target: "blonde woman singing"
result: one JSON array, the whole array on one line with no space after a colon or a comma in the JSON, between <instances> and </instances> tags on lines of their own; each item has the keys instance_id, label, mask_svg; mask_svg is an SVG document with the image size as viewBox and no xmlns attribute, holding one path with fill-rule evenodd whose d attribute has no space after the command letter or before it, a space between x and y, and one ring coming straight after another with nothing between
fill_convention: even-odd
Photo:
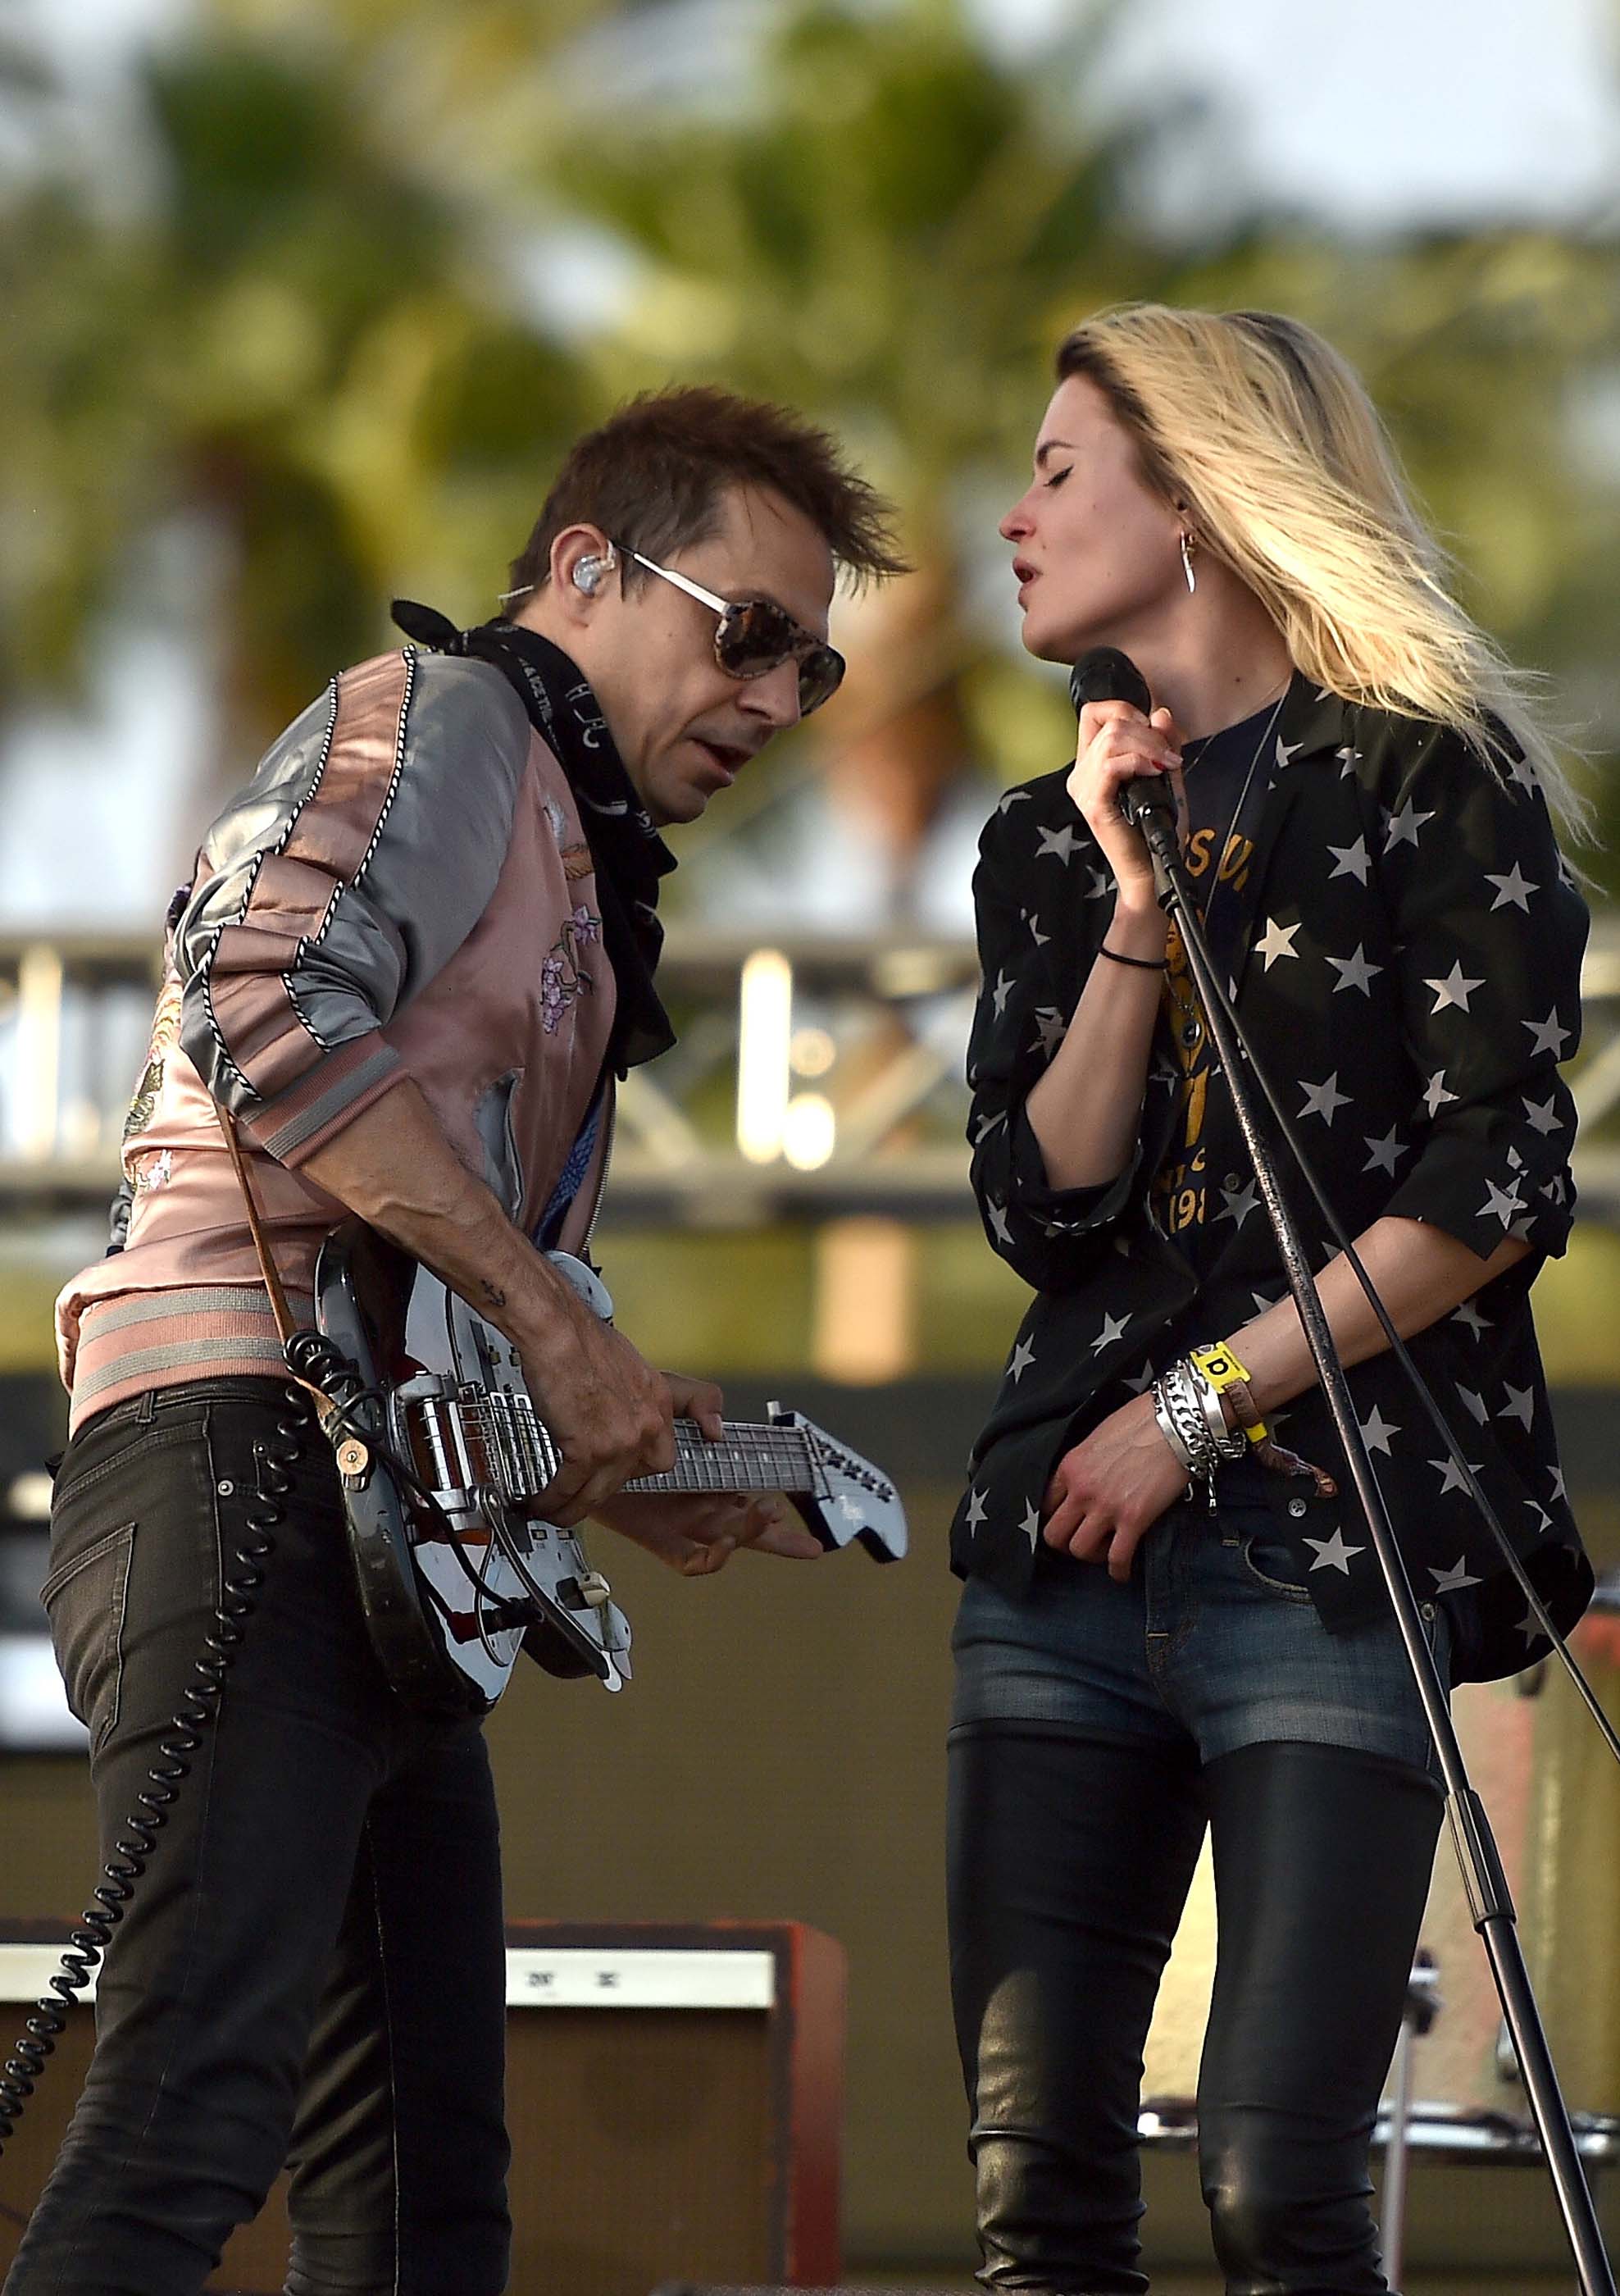
<instances>
[{"instance_id":1,"label":"blonde woman singing","mask_svg":"<svg viewBox=\"0 0 1620 2296\"><path fill-rule=\"evenodd\" d=\"M986 2286L1075 2296L1141 2292L1136 2120L1144 2034L1206 1825L1213 1831L1220 1942L1199 2097L1202 2184L1229 2296L1365 2296L1386 2288L1367 2203L1369 2132L1399 2022L1442 1808L1426 1726L1180 947L1156 903L1147 851L1116 805L1132 775L1175 776L1189 873L1242 1023L1309 1144L1324 1185L1558 1623L1576 1619L1592 1584L1566 1498L1528 1302L1537 1268L1568 1236L1574 1109L1557 1065L1575 1047L1585 910L1556 846L1549 808L1575 810L1526 687L1454 600L1362 384L1326 342L1289 318L1136 307L1101 315L1062 343L1028 489L1004 520L1030 652L1062 663L1102 643L1133 657L1158 706L1087 705L1074 766L1010 791L985 832L976 886L984 981L970 1054L975 1186L991 1242L1034 1288L953 1532L961 1601L952 1743L952 1964ZM1511 1673L1546 1647L1348 1272L1306 1207L1312 1261L1442 1674L1452 1682Z\"/></svg>"}]
</instances>

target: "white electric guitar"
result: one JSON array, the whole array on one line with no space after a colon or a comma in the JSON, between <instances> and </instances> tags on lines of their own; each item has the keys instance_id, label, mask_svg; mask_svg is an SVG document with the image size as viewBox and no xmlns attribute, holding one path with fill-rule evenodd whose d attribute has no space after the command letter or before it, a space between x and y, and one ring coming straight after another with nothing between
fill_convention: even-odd
<instances>
[{"instance_id":1,"label":"white electric guitar","mask_svg":"<svg viewBox=\"0 0 1620 2296\"><path fill-rule=\"evenodd\" d=\"M316 1325L354 1368L342 1423L332 1431L360 1591L373 1644L392 1683L412 1702L480 1711L494 1705L524 1651L554 1674L593 1675L615 1692L630 1677L630 1629L604 1578L589 1566L577 1532L539 1521L530 1510L562 1464L508 1340L434 1275L359 1223L349 1221L327 1239L316 1271ZM693 1421L677 1421L675 1467L626 1484L631 1492L732 1493L784 1491L827 1549L859 1542L880 1562L905 1554L906 1518L892 1482L796 1413L773 1405L768 1423L725 1422L720 1440L708 1440ZM552 1260L604 1318L612 1304L600 1279L580 1262L552 1253Z\"/></svg>"}]
</instances>

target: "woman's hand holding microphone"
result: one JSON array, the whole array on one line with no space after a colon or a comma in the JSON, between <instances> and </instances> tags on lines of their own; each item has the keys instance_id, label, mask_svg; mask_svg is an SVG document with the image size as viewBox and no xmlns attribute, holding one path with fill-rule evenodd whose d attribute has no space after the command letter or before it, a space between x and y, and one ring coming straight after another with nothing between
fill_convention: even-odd
<instances>
[{"instance_id":1,"label":"woman's hand holding microphone","mask_svg":"<svg viewBox=\"0 0 1620 2296\"><path fill-rule=\"evenodd\" d=\"M1080 712L1077 755L1068 781L1068 794L1092 832L1115 876L1117 891L1109 944L1128 956L1158 957L1165 951L1166 924L1157 902L1151 859L1141 833L1126 821L1118 805L1124 785L1140 776L1170 772L1175 781L1180 810L1181 746L1171 712L1161 707L1147 718L1125 701L1087 702Z\"/></svg>"}]
</instances>

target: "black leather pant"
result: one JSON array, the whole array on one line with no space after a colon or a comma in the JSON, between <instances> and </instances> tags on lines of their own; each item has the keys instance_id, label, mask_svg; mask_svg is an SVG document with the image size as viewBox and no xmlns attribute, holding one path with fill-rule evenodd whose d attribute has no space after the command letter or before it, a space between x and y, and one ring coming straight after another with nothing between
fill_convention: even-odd
<instances>
[{"instance_id":1,"label":"black leather pant","mask_svg":"<svg viewBox=\"0 0 1620 2296\"><path fill-rule=\"evenodd\" d=\"M293 2164L289 2296L495 2296L506 2284L510 2236L502 2103L505 1973L497 1823L487 1751L478 1725L413 1716L390 1692L372 1656L353 1581L331 1452L282 1382L216 1379L156 1392L95 1417L71 1442L57 1481L46 1606L70 1699L88 1726L103 1859L121 1838L211 1630L221 1577L266 1496L282 1516L225 1690L112 1942L97 1994L97 2046L70 2129L5 2284L5 2296L195 2296L233 2226L253 2216L285 2159Z\"/></svg>"},{"instance_id":2,"label":"black leather pant","mask_svg":"<svg viewBox=\"0 0 1620 2296\"><path fill-rule=\"evenodd\" d=\"M1427 1892L1442 1806L1433 1784L1402 1763L1337 1748L1289 1742L1251 1745L1199 1767L1190 1748L1130 1748L990 1723L957 1735L952 1748L949 1882L954 2012L969 2096L985 2285L1061 2296L1140 2296L1137 2129L1142 2052L1154 2000L1207 1822L1213 1830L1219 1955L1198 2095L1201 2181L1229 2296L1371 2296L1386 2290L1369 2209L1368 2143L1377 2102L1390 2062Z\"/></svg>"}]
</instances>

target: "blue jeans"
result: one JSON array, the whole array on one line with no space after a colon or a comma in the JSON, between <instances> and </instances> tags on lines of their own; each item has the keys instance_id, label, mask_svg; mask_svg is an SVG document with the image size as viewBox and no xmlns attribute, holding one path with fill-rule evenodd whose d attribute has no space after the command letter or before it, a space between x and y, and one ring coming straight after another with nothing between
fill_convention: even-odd
<instances>
[{"instance_id":1,"label":"blue jeans","mask_svg":"<svg viewBox=\"0 0 1620 2296\"><path fill-rule=\"evenodd\" d=\"M1297 1559L1264 1499L1240 1497L1212 1514L1202 1502L1175 1505L1142 1539L1130 1581L1117 1585L1100 1565L1043 1555L1028 1599L1015 1601L978 1578L965 1586L953 1638L957 1671L953 1729L990 1721L1019 1723L1106 1742L1192 1746L1204 1764L1250 1744L1289 1741L1341 1747L1406 1763L1438 1778L1431 1740L1393 1616L1341 1635L1329 1635L1319 1620ZM1420 1606L1443 1681L1447 1678L1450 1637L1443 1606Z\"/></svg>"},{"instance_id":2,"label":"blue jeans","mask_svg":"<svg viewBox=\"0 0 1620 2296\"><path fill-rule=\"evenodd\" d=\"M959 1673L951 1736L949 1881L953 2000L968 2097L984 2285L1049 2296L1141 2296L1136 2135L1143 2041L1206 1828L1213 1840L1219 1951L1198 2096L1200 2180L1228 2296L1375 2296L1387 2289L1367 2202L1369 2134L1398 2027L1443 1807L1421 1710L1393 1620L1332 1636L1320 1624L1297 1562L1264 1501L1174 1507L1147 1534L1124 1587L1096 1565L1043 1555L1028 1597L1015 1602L978 1580L965 1588L954 1638ZM1424 1620L1444 1678L1449 1653L1445 1615L1430 1605Z\"/></svg>"}]
</instances>

